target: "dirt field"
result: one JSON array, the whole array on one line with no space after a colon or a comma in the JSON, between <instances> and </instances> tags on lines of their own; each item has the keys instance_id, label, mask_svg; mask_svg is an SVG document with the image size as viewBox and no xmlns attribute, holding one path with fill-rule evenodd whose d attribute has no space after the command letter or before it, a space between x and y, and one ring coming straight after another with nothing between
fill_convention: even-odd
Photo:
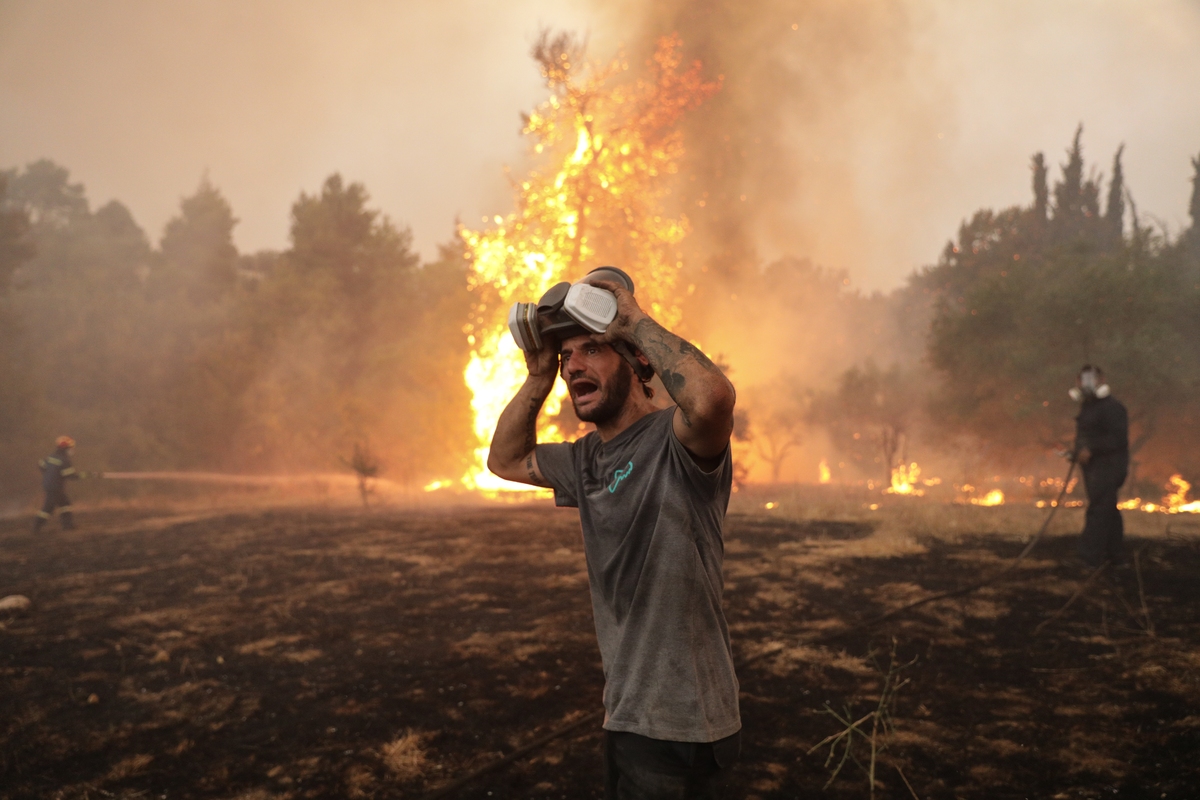
<instances>
[{"instance_id":1,"label":"dirt field","mask_svg":"<svg viewBox=\"0 0 1200 800\"><path fill-rule=\"evenodd\" d=\"M293 508L182 513L124 510L84 511L79 531L30 537L26 519L0 520L0 595L23 593L35 602L29 614L0 617L0 796L8 798L194 797L199 798L418 797L599 706L602 683L576 515L537 504L410 509ZM923 508L852 515L815 504L785 503L770 513L743 496L727 522L726 607L739 660L775 650L741 669L745 753L730 777L730 798L867 798L866 773L849 760L826 791L828 746L808 755L814 745L843 728L825 707L856 720L876 708L894 640L900 686L887 708L894 728L878 732L877 798L1193 798L1200 796L1200 533L1194 525L1130 537L1142 573L1126 566L1101 577L1061 616L1034 633L1078 589L1087 573L1066 563L1075 542L1050 535L1007 582L822 646L803 645L916 598L967 583L1015 556L1040 517L1031 510ZM590 724L449 796L464 798L599 798L600 737ZM1055 529L1061 534L1079 523L1072 510ZM870 754L863 737L854 751L865 767Z\"/></svg>"}]
</instances>

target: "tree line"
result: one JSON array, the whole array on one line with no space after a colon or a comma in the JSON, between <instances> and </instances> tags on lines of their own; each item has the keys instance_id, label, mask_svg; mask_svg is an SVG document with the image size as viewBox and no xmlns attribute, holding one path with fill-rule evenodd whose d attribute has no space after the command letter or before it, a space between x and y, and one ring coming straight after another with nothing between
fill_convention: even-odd
<instances>
[{"instance_id":1,"label":"tree line","mask_svg":"<svg viewBox=\"0 0 1200 800\"><path fill-rule=\"evenodd\" d=\"M332 174L315 194L302 193L291 208L290 247L280 252L239 253L232 239L237 220L221 191L205 179L181 204L155 246L122 203L114 201L92 210L83 187L60 165L44 160L0 174L0 365L6 378L0 385L0 494L23 494L37 484L32 464L58 433L69 433L80 442L89 465L110 470L205 469L255 472L336 469L356 445L385 452L389 475L407 482L458 471L469 448L469 400L460 381L446 379L461 372L467 355L460 328L468 305L461 249L449 243L433 263L423 263L412 248L411 234L371 208L365 187Z\"/></svg>"},{"instance_id":2,"label":"tree line","mask_svg":"<svg viewBox=\"0 0 1200 800\"><path fill-rule=\"evenodd\" d=\"M1032 202L998 211L981 209L965 221L934 264L918 271L888 299L892 314L918 323L920 360L897 359L885 368L870 360L846 370L831 388L817 394L811 406L811 421L824 427L841 453L882 478L903 460L907 439L917 436L924 452L956 452L986 463L1020 470L1037 464L1071 440L1075 407L1065 392L1084 362L1104 367L1115 393L1130 409L1134 481L1158 484L1175 470L1200 476L1200 157L1192 159L1190 226L1175 234L1140 217L1125 181L1121 148L1114 154L1105 192L1103 174L1085 170L1080 127L1052 186L1043 153L1032 156Z\"/></svg>"},{"instance_id":3,"label":"tree line","mask_svg":"<svg viewBox=\"0 0 1200 800\"><path fill-rule=\"evenodd\" d=\"M220 190L204 179L153 242L116 200L93 210L84 190L63 167L45 159L0 173L0 493L21 497L37 488L33 464L59 432L77 437L91 466L108 469L204 469L259 472L342 469L349 454L365 447L380 455L388 477L410 484L462 474L473 447L469 395L460 378L469 355L464 329L471 307L462 242L451 239L428 264L413 251L411 234L371 207L366 187L332 174L315 193L301 193L291 208L289 247L280 251L239 253L232 239L237 220ZM1107 178L1086 167L1078 131L1053 182L1043 154L1033 156L1030 204L972 214L934 262L888 294L857 292L844 274L793 257L734 273L695 259L682 277L695 288L683 308L686 333L732 363L741 395L738 434L743 457L757 459L777 481L803 441L821 431L846 469L839 476L884 479L900 462L936 452L1020 470L1040 463L1070 436L1073 407L1065 392L1081 363L1099 363L1131 411L1134 459L1147 481L1178 471L1200 473L1200 158L1194 159L1189 227L1174 234L1138 216L1117 151Z\"/></svg>"}]
</instances>

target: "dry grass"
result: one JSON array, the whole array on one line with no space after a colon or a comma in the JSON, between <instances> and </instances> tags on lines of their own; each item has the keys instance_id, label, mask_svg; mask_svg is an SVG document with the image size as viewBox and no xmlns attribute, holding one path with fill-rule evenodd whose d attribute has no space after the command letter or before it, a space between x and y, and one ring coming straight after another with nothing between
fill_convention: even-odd
<instances>
[{"instance_id":1,"label":"dry grass","mask_svg":"<svg viewBox=\"0 0 1200 800\"><path fill-rule=\"evenodd\" d=\"M350 768L346 775L346 795L354 800L371 797L375 781L374 775L367 768L357 765Z\"/></svg>"},{"instance_id":2,"label":"dry grass","mask_svg":"<svg viewBox=\"0 0 1200 800\"><path fill-rule=\"evenodd\" d=\"M814 520L865 523L874 526L874 533L865 539L831 543L830 556L883 557L919 552L917 542L929 539L957 544L979 535L998 535L1023 540L1037 530L1049 509L1037 509L1031 501L1016 499L1002 506L986 507L953 503L953 496L902 497L856 487L798 485L753 485L742 488L731 500L730 513L761 515L790 520ZM1168 515L1139 512L1123 512L1127 536L1146 538L1165 538L1169 524L1177 527L1192 520L1181 520ZM1082 529L1084 508L1059 508L1047 535L1071 535ZM768 501L776 505L770 510L763 508Z\"/></svg>"},{"instance_id":3,"label":"dry grass","mask_svg":"<svg viewBox=\"0 0 1200 800\"><path fill-rule=\"evenodd\" d=\"M420 777L430 765L425 743L429 735L410 730L380 748L380 755L387 768L401 781L411 780Z\"/></svg>"},{"instance_id":4,"label":"dry grass","mask_svg":"<svg viewBox=\"0 0 1200 800\"><path fill-rule=\"evenodd\" d=\"M105 780L118 781L136 775L146 768L153 760L152 756L145 754L138 754L119 760L108 772Z\"/></svg>"},{"instance_id":5,"label":"dry grass","mask_svg":"<svg viewBox=\"0 0 1200 800\"><path fill-rule=\"evenodd\" d=\"M277 794L261 789L255 789L250 791L239 793L231 797L230 800L285 800L283 799L291 796L289 795Z\"/></svg>"}]
</instances>

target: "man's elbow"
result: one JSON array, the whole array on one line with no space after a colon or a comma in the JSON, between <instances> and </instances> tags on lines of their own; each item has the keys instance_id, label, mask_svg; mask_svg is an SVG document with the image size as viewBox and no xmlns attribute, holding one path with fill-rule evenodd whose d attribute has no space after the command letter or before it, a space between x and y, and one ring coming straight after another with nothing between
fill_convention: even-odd
<instances>
[{"instance_id":1,"label":"man's elbow","mask_svg":"<svg viewBox=\"0 0 1200 800\"><path fill-rule=\"evenodd\" d=\"M736 393L729 381L725 381L702 399L697 410L697 416L716 427L727 427L731 430L736 400Z\"/></svg>"},{"instance_id":2,"label":"man's elbow","mask_svg":"<svg viewBox=\"0 0 1200 800\"><path fill-rule=\"evenodd\" d=\"M494 475L502 479L511 481L517 480L516 476L520 474L518 470L519 463L510 461L489 453L486 463L487 469Z\"/></svg>"},{"instance_id":3,"label":"man's elbow","mask_svg":"<svg viewBox=\"0 0 1200 800\"><path fill-rule=\"evenodd\" d=\"M494 454L494 450L489 452L486 462L486 467L490 472L498 477L504 477L503 473L506 471L504 462Z\"/></svg>"}]
</instances>

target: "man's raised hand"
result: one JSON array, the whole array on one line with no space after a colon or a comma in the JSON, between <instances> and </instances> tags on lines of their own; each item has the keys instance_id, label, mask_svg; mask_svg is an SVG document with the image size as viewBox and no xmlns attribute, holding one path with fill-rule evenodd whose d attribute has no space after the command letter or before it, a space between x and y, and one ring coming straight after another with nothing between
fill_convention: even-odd
<instances>
[{"instance_id":1,"label":"man's raised hand","mask_svg":"<svg viewBox=\"0 0 1200 800\"><path fill-rule=\"evenodd\" d=\"M736 396L733 386L724 375L700 349L664 328L641 309L632 293L614 282L596 281L593 285L611 292L617 298L618 312L600 340L611 343L620 339L629 342L648 360L677 406L673 426L677 438L693 455L702 459L712 459L723 453L728 444L733 426L733 412Z\"/></svg>"},{"instance_id":2,"label":"man's raised hand","mask_svg":"<svg viewBox=\"0 0 1200 800\"><path fill-rule=\"evenodd\" d=\"M604 333L597 338L608 344L620 340L632 343L635 328L640 320L649 318L647 314L641 309L634 295L621 285L610 281L595 281L592 285L610 292L614 295L617 301L617 314Z\"/></svg>"},{"instance_id":3,"label":"man's raised hand","mask_svg":"<svg viewBox=\"0 0 1200 800\"><path fill-rule=\"evenodd\" d=\"M554 336L543 336L542 347L538 350L524 353L526 364L531 378L549 379L551 385L558 373L559 363L559 343Z\"/></svg>"}]
</instances>

